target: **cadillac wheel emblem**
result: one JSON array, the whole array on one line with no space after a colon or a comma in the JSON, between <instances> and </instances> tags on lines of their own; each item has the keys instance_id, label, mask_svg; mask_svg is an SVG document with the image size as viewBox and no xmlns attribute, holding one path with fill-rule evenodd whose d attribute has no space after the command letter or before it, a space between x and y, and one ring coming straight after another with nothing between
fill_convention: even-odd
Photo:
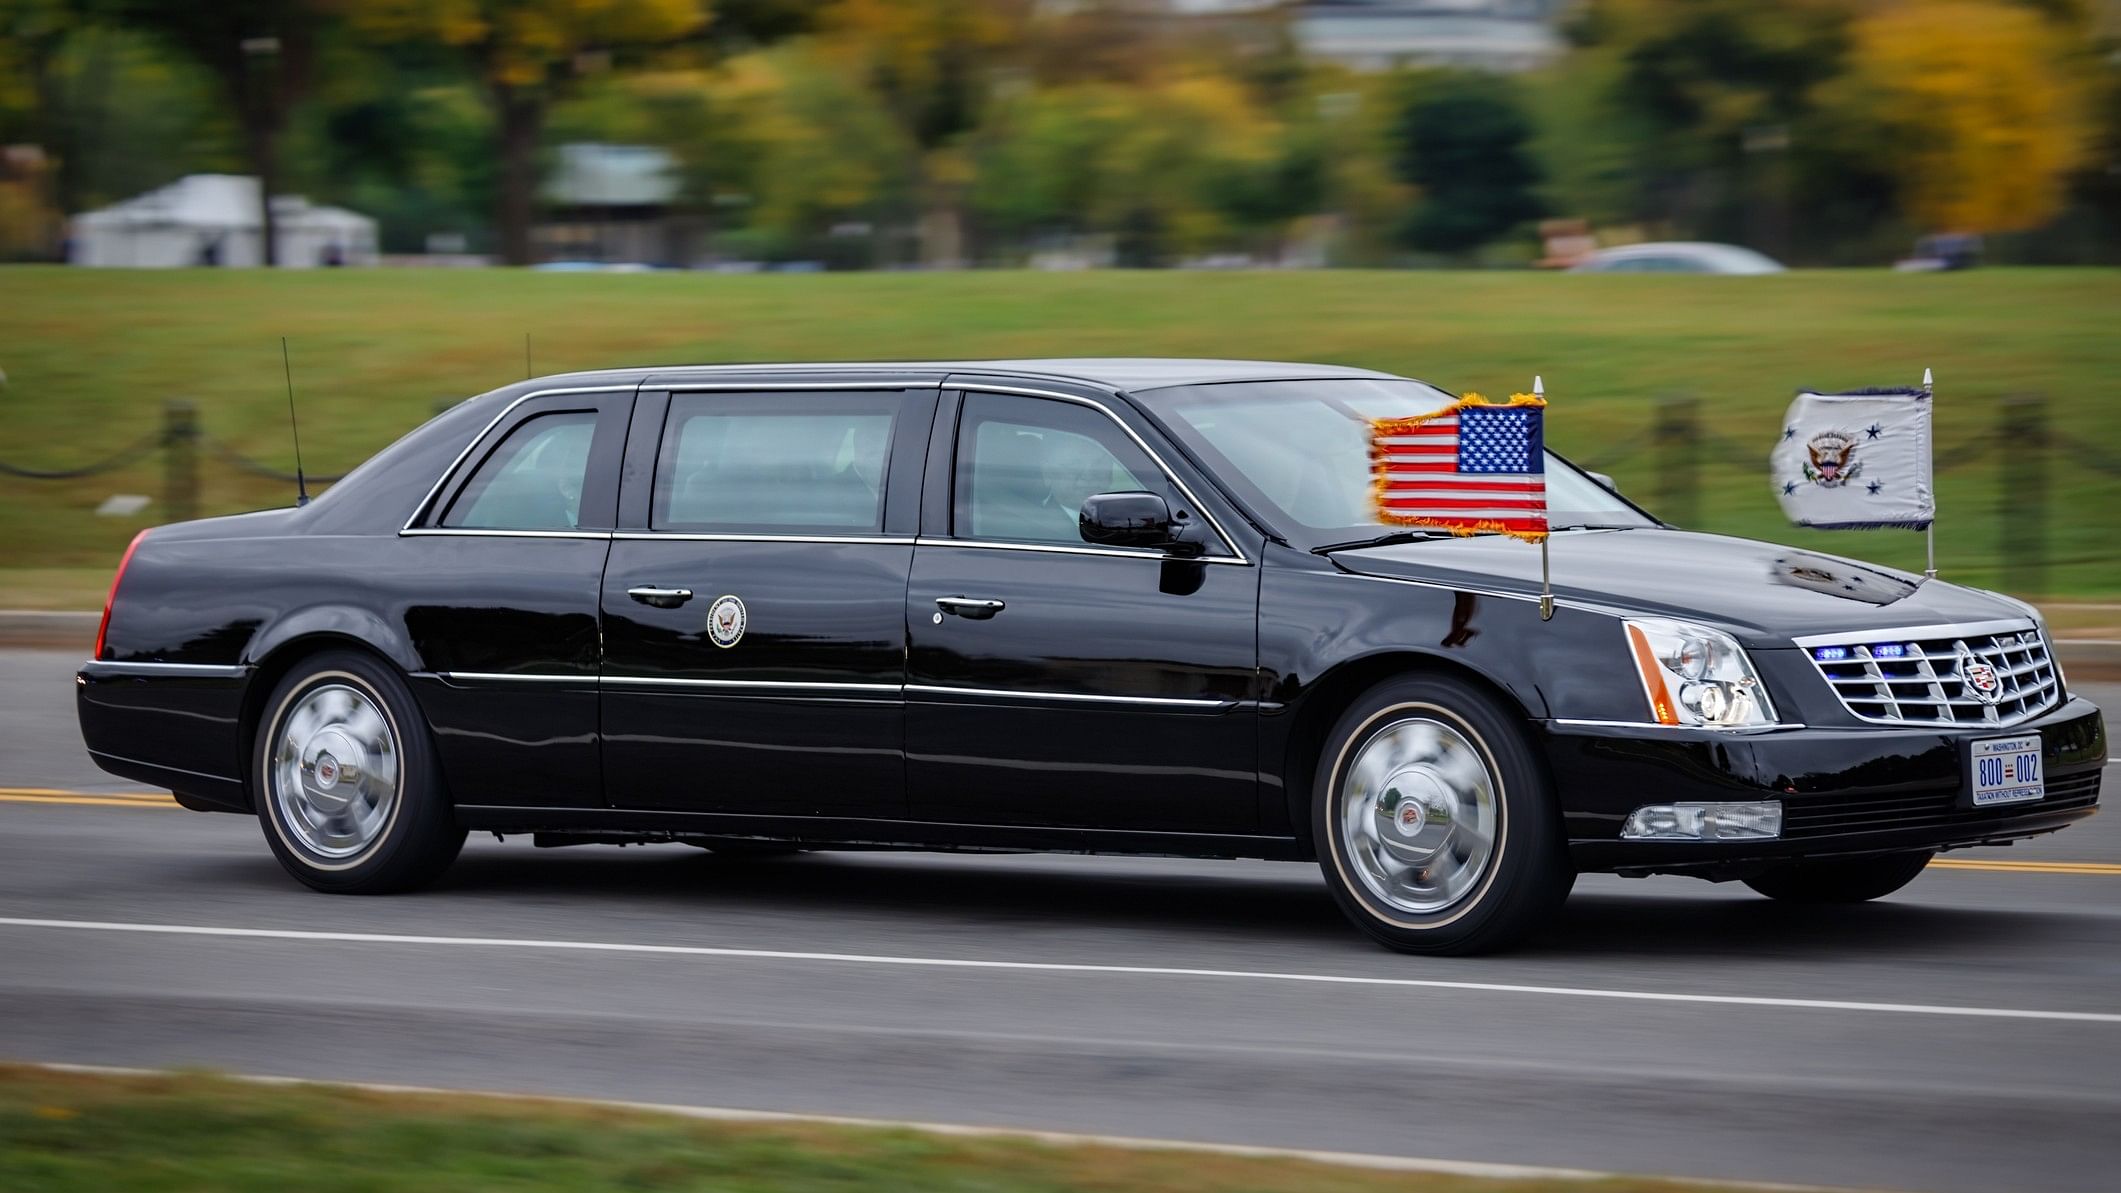
<instances>
[{"instance_id":1,"label":"cadillac wheel emblem","mask_svg":"<svg viewBox=\"0 0 2121 1193\"><path fill-rule=\"evenodd\" d=\"M1984 705L1997 705L2003 696L2001 678L1993 665L1976 657L1968 646L1961 642L1957 652L1960 674L1966 694Z\"/></svg>"},{"instance_id":2,"label":"cadillac wheel emblem","mask_svg":"<svg viewBox=\"0 0 2121 1193\"><path fill-rule=\"evenodd\" d=\"M727 648L736 645L746 631L747 615L745 606L741 599L733 595L724 595L717 598L707 610L707 633L710 640L718 647Z\"/></svg>"}]
</instances>

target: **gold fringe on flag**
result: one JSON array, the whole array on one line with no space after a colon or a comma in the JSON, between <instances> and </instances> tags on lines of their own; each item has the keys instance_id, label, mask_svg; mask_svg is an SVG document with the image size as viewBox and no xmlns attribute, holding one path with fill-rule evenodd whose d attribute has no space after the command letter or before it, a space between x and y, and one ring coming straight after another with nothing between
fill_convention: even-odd
<instances>
[{"instance_id":1,"label":"gold fringe on flag","mask_svg":"<svg viewBox=\"0 0 2121 1193\"><path fill-rule=\"evenodd\" d=\"M1380 522L1385 524L1438 530L1456 537L1468 537L1480 534L1500 534L1528 542L1544 542L1547 533L1506 529L1499 521L1447 522L1389 512L1387 507L1388 481L1387 453L1384 444L1385 438L1408 433L1421 424L1452 415L1470 407L1501 408L1530 406L1543 408L1548 404L1541 396L1514 392L1506 402L1492 402L1477 392L1468 392L1446 407L1417 416L1372 420L1370 442L1373 508Z\"/></svg>"}]
</instances>

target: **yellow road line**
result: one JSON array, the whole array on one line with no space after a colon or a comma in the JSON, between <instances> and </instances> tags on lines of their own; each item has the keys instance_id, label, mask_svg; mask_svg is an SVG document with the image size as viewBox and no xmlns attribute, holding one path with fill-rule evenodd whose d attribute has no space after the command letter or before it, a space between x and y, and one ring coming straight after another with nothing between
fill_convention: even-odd
<instances>
[{"instance_id":1,"label":"yellow road line","mask_svg":"<svg viewBox=\"0 0 2121 1193\"><path fill-rule=\"evenodd\" d=\"M1971 859L1944 858L1931 862L1932 867L1970 870L2054 874L2107 875L2121 875L2121 863L2010 861Z\"/></svg>"},{"instance_id":2,"label":"yellow road line","mask_svg":"<svg viewBox=\"0 0 2121 1193\"><path fill-rule=\"evenodd\" d=\"M180 807L170 795L141 793L87 793L56 789L0 787L0 802L164 808Z\"/></svg>"}]
</instances>

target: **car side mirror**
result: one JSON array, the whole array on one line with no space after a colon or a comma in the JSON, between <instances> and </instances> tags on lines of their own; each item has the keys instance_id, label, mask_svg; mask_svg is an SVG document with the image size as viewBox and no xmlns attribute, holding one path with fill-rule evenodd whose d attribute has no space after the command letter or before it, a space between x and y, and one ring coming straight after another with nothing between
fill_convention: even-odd
<instances>
[{"instance_id":1,"label":"car side mirror","mask_svg":"<svg viewBox=\"0 0 2121 1193\"><path fill-rule=\"evenodd\" d=\"M1085 500L1079 512L1080 535L1084 541L1103 546L1158 549L1168 546L1174 539L1172 514L1165 499L1157 494L1140 490L1095 494Z\"/></svg>"},{"instance_id":2,"label":"car side mirror","mask_svg":"<svg viewBox=\"0 0 2121 1193\"><path fill-rule=\"evenodd\" d=\"M1592 471L1586 471L1587 475L1605 489L1616 494L1620 493L1619 487L1613 477L1608 474Z\"/></svg>"}]
</instances>

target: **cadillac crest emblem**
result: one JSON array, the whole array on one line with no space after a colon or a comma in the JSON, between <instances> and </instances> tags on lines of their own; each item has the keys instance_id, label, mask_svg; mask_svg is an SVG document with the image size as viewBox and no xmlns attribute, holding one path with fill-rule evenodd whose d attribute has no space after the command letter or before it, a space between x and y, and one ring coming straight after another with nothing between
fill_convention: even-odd
<instances>
[{"instance_id":1,"label":"cadillac crest emblem","mask_svg":"<svg viewBox=\"0 0 2121 1193\"><path fill-rule=\"evenodd\" d=\"M1967 644L1961 643L1957 650L1958 671L1966 694L1982 704L1992 706L1999 703L2004 692L2001 677L1993 665L1978 658Z\"/></svg>"}]
</instances>

